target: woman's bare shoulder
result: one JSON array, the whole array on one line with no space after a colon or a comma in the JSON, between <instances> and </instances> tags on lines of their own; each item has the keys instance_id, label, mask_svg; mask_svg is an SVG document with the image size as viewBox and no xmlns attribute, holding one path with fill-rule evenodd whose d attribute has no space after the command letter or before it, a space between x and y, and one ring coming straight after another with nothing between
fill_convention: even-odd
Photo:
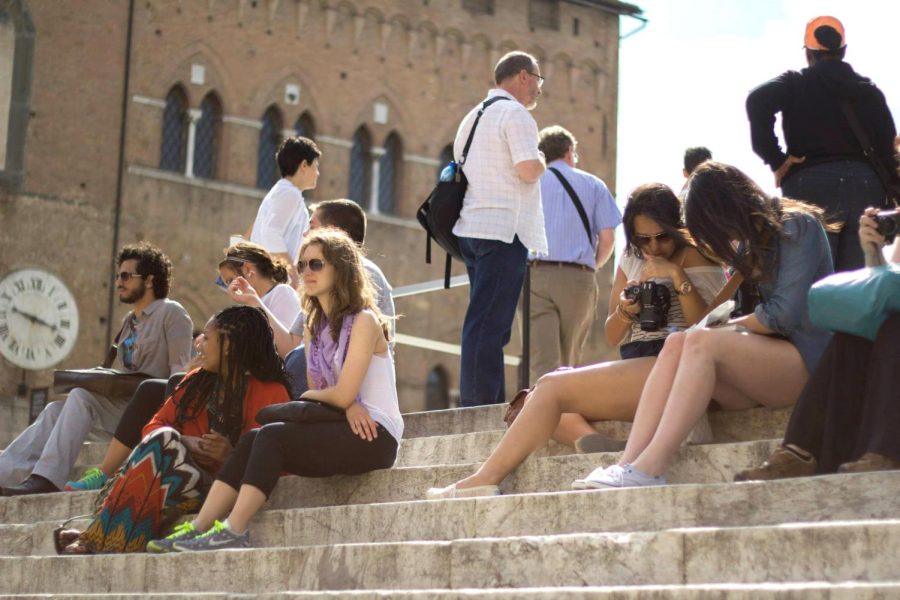
<instances>
[{"instance_id":1,"label":"woman's bare shoulder","mask_svg":"<svg viewBox=\"0 0 900 600\"><path fill-rule=\"evenodd\" d=\"M684 268L701 267L714 267L721 266L703 256L696 247L690 246L684 250L685 254L683 264Z\"/></svg>"}]
</instances>

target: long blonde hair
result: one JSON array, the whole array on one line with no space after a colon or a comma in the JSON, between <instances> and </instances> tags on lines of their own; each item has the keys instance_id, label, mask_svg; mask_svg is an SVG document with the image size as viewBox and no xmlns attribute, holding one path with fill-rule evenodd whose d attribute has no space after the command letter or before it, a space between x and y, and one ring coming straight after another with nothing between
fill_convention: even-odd
<instances>
[{"instance_id":1,"label":"long blonde hair","mask_svg":"<svg viewBox=\"0 0 900 600\"><path fill-rule=\"evenodd\" d=\"M335 228L321 228L310 232L306 235L300 250L300 256L310 245L318 245L326 262L334 267L334 279L331 292L333 297L331 314L325 315L318 298L301 293L301 307L306 316L306 323L311 339L315 337L320 330L323 319L329 323L333 338L337 341L345 317L356 314L367 309L373 312L381 325L386 339L390 339L387 319L380 311L375 300L375 288L363 263L361 251L352 239L344 232Z\"/></svg>"}]
</instances>

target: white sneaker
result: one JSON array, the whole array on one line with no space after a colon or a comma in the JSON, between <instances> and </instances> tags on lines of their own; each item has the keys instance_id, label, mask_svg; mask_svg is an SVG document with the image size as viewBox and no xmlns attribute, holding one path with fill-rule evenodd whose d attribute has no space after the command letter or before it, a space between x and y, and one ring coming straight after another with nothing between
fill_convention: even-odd
<instances>
[{"instance_id":1,"label":"white sneaker","mask_svg":"<svg viewBox=\"0 0 900 600\"><path fill-rule=\"evenodd\" d=\"M634 468L629 464L621 466L615 465L604 470L595 470L584 480L586 487L594 489L624 488L631 487L646 487L666 485L665 476L650 476Z\"/></svg>"},{"instance_id":2,"label":"white sneaker","mask_svg":"<svg viewBox=\"0 0 900 600\"><path fill-rule=\"evenodd\" d=\"M479 486L468 488L457 488L457 484L453 484L443 488L431 488L426 493L426 499L430 500L439 499L446 499L476 497L483 497L500 495L500 491L498 485L491 485Z\"/></svg>"},{"instance_id":3,"label":"white sneaker","mask_svg":"<svg viewBox=\"0 0 900 600\"><path fill-rule=\"evenodd\" d=\"M622 469L619 465L614 464L608 467L598 467L591 472L585 479L576 479L572 484L572 490L580 490L595 489L597 486L592 483L592 482L604 476L605 472L612 469Z\"/></svg>"}]
</instances>

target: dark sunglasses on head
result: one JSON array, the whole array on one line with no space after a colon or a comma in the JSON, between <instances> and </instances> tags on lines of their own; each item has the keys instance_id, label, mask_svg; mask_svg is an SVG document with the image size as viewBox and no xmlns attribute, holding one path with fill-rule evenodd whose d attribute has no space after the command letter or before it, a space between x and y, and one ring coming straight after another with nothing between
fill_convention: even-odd
<instances>
[{"instance_id":1,"label":"dark sunglasses on head","mask_svg":"<svg viewBox=\"0 0 900 600\"><path fill-rule=\"evenodd\" d=\"M127 272L123 271L116 274L115 279L116 281L121 280L124 284L124 282L128 282L131 278L142 278L146 276L135 272Z\"/></svg>"},{"instance_id":2,"label":"dark sunglasses on head","mask_svg":"<svg viewBox=\"0 0 900 600\"><path fill-rule=\"evenodd\" d=\"M635 234L632 236L635 244L639 246L648 246L652 240L656 240L659 243L664 243L669 241L673 236L667 232L661 232L654 235L647 235Z\"/></svg>"},{"instance_id":3,"label":"dark sunglasses on head","mask_svg":"<svg viewBox=\"0 0 900 600\"><path fill-rule=\"evenodd\" d=\"M308 266L312 272L318 272L322 270L326 264L324 260L318 259L313 259L309 261L300 260L297 264L298 273L302 274Z\"/></svg>"}]
</instances>

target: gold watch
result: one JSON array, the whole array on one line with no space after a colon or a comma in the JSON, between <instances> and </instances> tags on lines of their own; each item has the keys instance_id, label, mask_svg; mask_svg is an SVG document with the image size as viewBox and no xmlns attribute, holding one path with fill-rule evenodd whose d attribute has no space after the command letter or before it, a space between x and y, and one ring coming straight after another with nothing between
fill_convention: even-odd
<instances>
[{"instance_id":1,"label":"gold watch","mask_svg":"<svg viewBox=\"0 0 900 600\"><path fill-rule=\"evenodd\" d=\"M681 285L674 288L677 295L685 295L690 294L693 290L693 286L690 280L685 280Z\"/></svg>"}]
</instances>

